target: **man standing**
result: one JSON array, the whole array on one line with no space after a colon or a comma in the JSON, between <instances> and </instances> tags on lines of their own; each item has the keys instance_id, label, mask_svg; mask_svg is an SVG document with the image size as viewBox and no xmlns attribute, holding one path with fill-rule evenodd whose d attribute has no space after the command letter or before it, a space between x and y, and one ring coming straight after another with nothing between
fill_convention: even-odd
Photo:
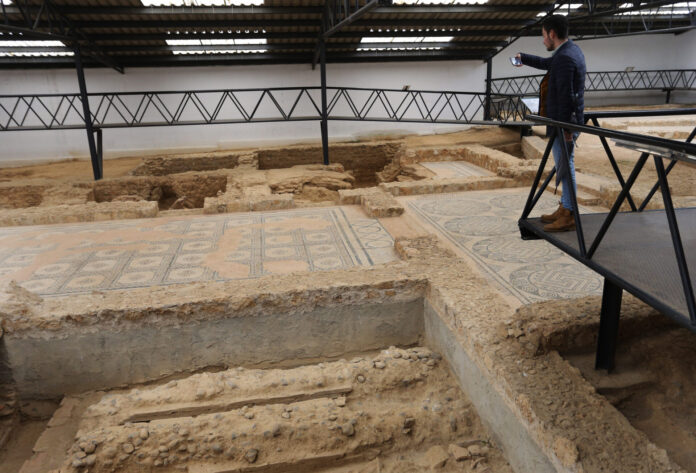
<instances>
[{"instance_id":1,"label":"man standing","mask_svg":"<svg viewBox=\"0 0 696 473\"><path fill-rule=\"evenodd\" d=\"M540 103L545 102L546 117L554 120L584 125L584 90L586 70L585 58L579 47L568 38L568 19L561 15L554 15L545 19L542 24L543 43L548 51L553 51L552 57L547 58L521 53L516 56L523 64L539 69L548 70L548 85L546 89L546 97L541 97ZM561 232L575 229L574 211L569 191L571 183L576 190L574 163L574 141L577 136L564 129L563 137L556 137L552 148L556 169L556 185L562 182L562 194L560 206L554 213L542 216L541 220L545 223L544 230L548 232ZM562 148L565 144L569 153L569 167L564 159ZM555 134L555 129L547 127L547 135L552 140Z\"/></svg>"}]
</instances>

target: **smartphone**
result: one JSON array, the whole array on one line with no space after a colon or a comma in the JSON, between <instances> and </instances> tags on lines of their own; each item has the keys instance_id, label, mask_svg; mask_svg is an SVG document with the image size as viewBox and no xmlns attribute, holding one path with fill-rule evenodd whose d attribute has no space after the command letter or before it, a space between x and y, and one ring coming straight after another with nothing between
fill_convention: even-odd
<instances>
[{"instance_id":1,"label":"smartphone","mask_svg":"<svg viewBox=\"0 0 696 473\"><path fill-rule=\"evenodd\" d=\"M522 65L521 61L519 58L515 57L510 57L510 63L511 61L512 65L517 66Z\"/></svg>"}]
</instances>

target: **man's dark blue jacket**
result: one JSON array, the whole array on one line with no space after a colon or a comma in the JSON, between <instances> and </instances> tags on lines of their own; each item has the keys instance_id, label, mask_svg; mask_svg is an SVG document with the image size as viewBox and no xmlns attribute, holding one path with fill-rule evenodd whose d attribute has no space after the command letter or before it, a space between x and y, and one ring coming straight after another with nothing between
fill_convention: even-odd
<instances>
[{"instance_id":1,"label":"man's dark blue jacket","mask_svg":"<svg viewBox=\"0 0 696 473\"><path fill-rule=\"evenodd\" d=\"M586 69L585 58L580 48L569 39L556 50L552 56L547 58L521 53L521 60L523 64L536 68L549 71L549 78L546 102L547 117L556 120L584 125L584 93Z\"/></svg>"}]
</instances>

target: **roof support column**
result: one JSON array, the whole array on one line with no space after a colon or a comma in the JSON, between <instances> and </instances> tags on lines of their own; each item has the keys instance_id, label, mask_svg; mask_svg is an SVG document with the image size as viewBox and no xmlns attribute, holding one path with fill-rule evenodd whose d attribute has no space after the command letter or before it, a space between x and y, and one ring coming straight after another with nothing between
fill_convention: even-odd
<instances>
[{"instance_id":1,"label":"roof support column","mask_svg":"<svg viewBox=\"0 0 696 473\"><path fill-rule=\"evenodd\" d=\"M491 120L491 99L492 77L492 58L489 57L486 62L486 70L487 68L486 77L485 105L484 112L484 120L488 121Z\"/></svg>"},{"instance_id":2,"label":"roof support column","mask_svg":"<svg viewBox=\"0 0 696 473\"><path fill-rule=\"evenodd\" d=\"M92 119L89 105L83 66L79 47L74 48L75 63L80 91L80 96L83 108L83 117L84 119L94 178L96 180L102 179L103 175L103 171L102 154L97 149L94 135L95 131L92 124Z\"/></svg>"},{"instance_id":3,"label":"roof support column","mask_svg":"<svg viewBox=\"0 0 696 473\"><path fill-rule=\"evenodd\" d=\"M324 38L320 37L319 41L321 88L321 132L323 156L323 164L328 166L329 162L328 133L327 93L326 86L326 44Z\"/></svg>"}]
</instances>

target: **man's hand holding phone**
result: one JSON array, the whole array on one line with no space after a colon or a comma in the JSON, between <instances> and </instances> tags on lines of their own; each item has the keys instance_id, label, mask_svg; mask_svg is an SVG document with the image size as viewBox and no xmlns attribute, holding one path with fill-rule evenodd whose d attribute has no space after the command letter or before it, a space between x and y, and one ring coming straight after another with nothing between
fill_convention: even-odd
<instances>
[{"instance_id":1,"label":"man's hand holding phone","mask_svg":"<svg viewBox=\"0 0 696 473\"><path fill-rule=\"evenodd\" d=\"M510 57L511 64L517 67L522 67L521 54L518 53L516 56L512 57Z\"/></svg>"}]
</instances>

